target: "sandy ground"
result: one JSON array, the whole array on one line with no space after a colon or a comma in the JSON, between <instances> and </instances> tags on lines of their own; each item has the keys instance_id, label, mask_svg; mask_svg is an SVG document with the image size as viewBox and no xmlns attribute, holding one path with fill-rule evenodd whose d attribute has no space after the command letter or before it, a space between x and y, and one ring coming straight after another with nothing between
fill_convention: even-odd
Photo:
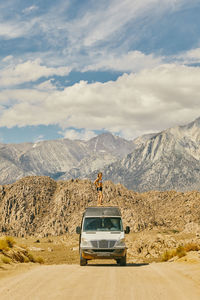
<instances>
[{"instance_id":1,"label":"sandy ground","mask_svg":"<svg viewBox=\"0 0 200 300\"><path fill-rule=\"evenodd\" d=\"M174 300L200 300L200 264L174 263L153 263L148 265L133 264L122 267L115 265L100 265L90 264L83 268L78 265L56 265L40 266L34 267L21 273L14 274L0 280L0 300L16 299L25 300L45 299L120 299L165 300L173 299Z\"/></svg>"}]
</instances>

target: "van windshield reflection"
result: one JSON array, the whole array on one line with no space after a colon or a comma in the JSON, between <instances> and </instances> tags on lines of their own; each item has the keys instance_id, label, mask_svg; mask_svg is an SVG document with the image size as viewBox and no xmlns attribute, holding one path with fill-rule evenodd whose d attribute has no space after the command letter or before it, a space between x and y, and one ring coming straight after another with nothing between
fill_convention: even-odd
<instances>
[{"instance_id":1,"label":"van windshield reflection","mask_svg":"<svg viewBox=\"0 0 200 300\"><path fill-rule=\"evenodd\" d=\"M90 218L85 218L83 227L83 231L87 232L88 231L123 231L122 222L121 218L111 217L100 218L100 217L95 217Z\"/></svg>"}]
</instances>

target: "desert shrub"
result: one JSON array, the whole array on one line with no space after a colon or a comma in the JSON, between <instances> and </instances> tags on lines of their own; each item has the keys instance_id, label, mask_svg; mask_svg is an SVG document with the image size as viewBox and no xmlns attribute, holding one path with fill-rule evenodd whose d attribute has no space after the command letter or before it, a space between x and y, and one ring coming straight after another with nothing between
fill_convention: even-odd
<instances>
[{"instance_id":1,"label":"desert shrub","mask_svg":"<svg viewBox=\"0 0 200 300\"><path fill-rule=\"evenodd\" d=\"M1 259L4 264L10 264L11 263L11 259L9 257L3 256L2 255Z\"/></svg>"},{"instance_id":2,"label":"desert shrub","mask_svg":"<svg viewBox=\"0 0 200 300\"><path fill-rule=\"evenodd\" d=\"M199 251L200 249L200 245L193 243L186 243L188 244L184 245L184 248L186 252L193 251Z\"/></svg>"},{"instance_id":3,"label":"desert shrub","mask_svg":"<svg viewBox=\"0 0 200 300\"><path fill-rule=\"evenodd\" d=\"M162 258L163 263L165 261L171 260L170 259L176 255L176 251L174 250L167 250L163 253Z\"/></svg>"},{"instance_id":4,"label":"desert shrub","mask_svg":"<svg viewBox=\"0 0 200 300\"><path fill-rule=\"evenodd\" d=\"M26 256L24 256L24 263L29 263L30 261L28 257Z\"/></svg>"},{"instance_id":5,"label":"desert shrub","mask_svg":"<svg viewBox=\"0 0 200 300\"><path fill-rule=\"evenodd\" d=\"M35 264L36 260L32 254L30 253L28 253L27 255L27 259L28 258L30 262L34 262Z\"/></svg>"},{"instance_id":6,"label":"desert shrub","mask_svg":"<svg viewBox=\"0 0 200 300\"><path fill-rule=\"evenodd\" d=\"M180 258L186 255L186 251L184 247L180 245L180 246L177 247L176 251L176 255Z\"/></svg>"},{"instance_id":7,"label":"desert shrub","mask_svg":"<svg viewBox=\"0 0 200 300\"><path fill-rule=\"evenodd\" d=\"M8 251L10 247L11 248L12 248L16 242L15 241L12 237L8 236L6 236L1 238L0 239L0 251Z\"/></svg>"},{"instance_id":8,"label":"desert shrub","mask_svg":"<svg viewBox=\"0 0 200 300\"><path fill-rule=\"evenodd\" d=\"M162 256L162 260L163 262L166 261L170 260L172 257L177 256L180 258L186 255L186 250L184 246L179 245L176 249L170 250L165 251Z\"/></svg>"},{"instance_id":9,"label":"desert shrub","mask_svg":"<svg viewBox=\"0 0 200 300\"><path fill-rule=\"evenodd\" d=\"M24 255L25 254L19 251L15 252L12 253L12 258L16 261L22 263L27 262L30 260Z\"/></svg>"},{"instance_id":10,"label":"desert shrub","mask_svg":"<svg viewBox=\"0 0 200 300\"><path fill-rule=\"evenodd\" d=\"M44 264L44 259L41 257L37 257L36 260L36 262L40 264Z\"/></svg>"},{"instance_id":11,"label":"desert shrub","mask_svg":"<svg viewBox=\"0 0 200 300\"><path fill-rule=\"evenodd\" d=\"M5 239L7 243L9 248L11 248L15 245L13 244L17 244L16 243L13 237L9 236L6 236Z\"/></svg>"},{"instance_id":12,"label":"desert shrub","mask_svg":"<svg viewBox=\"0 0 200 300\"><path fill-rule=\"evenodd\" d=\"M3 238L1 238L0 241L0 249L1 253L3 251L8 251L9 249L9 247L5 239Z\"/></svg>"},{"instance_id":13,"label":"desert shrub","mask_svg":"<svg viewBox=\"0 0 200 300\"><path fill-rule=\"evenodd\" d=\"M169 260L170 258L169 251L165 251L162 256L162 261L165 262Z\"/></svg>"},{"instance_id":14,"label":"desert shrub","mask_svg":"<svg viewBox=\"0 0 200 300\"><path fill-rule=\"evenodd\" d=\"M176 229L172 229L171 232L175 234L180 232L180 231Z\"/></svg>"}]
</instances>

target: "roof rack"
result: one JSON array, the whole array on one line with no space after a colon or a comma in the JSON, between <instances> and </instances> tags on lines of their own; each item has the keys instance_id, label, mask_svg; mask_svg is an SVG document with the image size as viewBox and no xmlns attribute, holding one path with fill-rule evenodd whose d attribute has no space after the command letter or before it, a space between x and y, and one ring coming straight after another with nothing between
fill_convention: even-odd
<instances>
[{"instance_id":1,"label":"roof rack","mask_svg":"<svg viewBox=\"0 0 200 300\"><path fill-rule=\"evenodd\" d=\"M88 207L85 209L84 216L91 216L89 217L96 216L100 217L107 216L121 216L121 212L119 208L120 207L114 206L99 206L95 207Z\"/></svg>"}]
</instances>

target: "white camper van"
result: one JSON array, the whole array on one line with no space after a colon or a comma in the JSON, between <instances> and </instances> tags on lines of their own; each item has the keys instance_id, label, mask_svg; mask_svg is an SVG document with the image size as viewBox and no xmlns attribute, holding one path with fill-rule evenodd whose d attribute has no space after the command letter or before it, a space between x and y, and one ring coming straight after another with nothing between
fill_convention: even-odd
<instances>
[{"instance_id":1,"label":"white camper van","mask_svg":"<svg viewBox=\"0 0 200 300\"><path fill-rule=\"evenodd\" d=\"M88 260L95 259L115 259L118 264L122 265L126 265L126 257L127 247L126 249L124 234L130 232L130 228L127 226L125 232L123 229L122 219L120 209L117 207L87 207L83 215L81 226L76 228L76 232L80 235L79 241L80 261L80 265L82 266L86 265Z\"/></svg>"}]
</instances>

